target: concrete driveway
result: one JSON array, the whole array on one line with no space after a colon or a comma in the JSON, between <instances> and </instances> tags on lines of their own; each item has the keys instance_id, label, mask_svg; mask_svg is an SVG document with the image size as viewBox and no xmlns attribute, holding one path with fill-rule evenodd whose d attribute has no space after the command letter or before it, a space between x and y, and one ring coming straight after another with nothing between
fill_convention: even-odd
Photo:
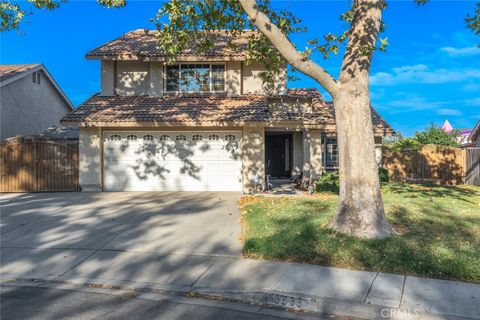
<instances>
[{"instance_id":1,"label":"concrete driveway","mask_svg":"<svg viewBox=\"0 0 480 320\"><path fill-rule=\"evenodd\" d=\"M241 251L238 201L241 195L237 193L200 193L121 192L117 193L55 193L5 194L1 195L1 221L0 230L1 260L0 273L25 276L42 275L61 275L80 265L94 264L98 270L99 265L105 264L105 269L109 270L126 262L152 262L152 266L163 256L174 257L181 260L189 257L179 265L201 265L205 257L241 257Z\"/></svg>"}]
</instances>

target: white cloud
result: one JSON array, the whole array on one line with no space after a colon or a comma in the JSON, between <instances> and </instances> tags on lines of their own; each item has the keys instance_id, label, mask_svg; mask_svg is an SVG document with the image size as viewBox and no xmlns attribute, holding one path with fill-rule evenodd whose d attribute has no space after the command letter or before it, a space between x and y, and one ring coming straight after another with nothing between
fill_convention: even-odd
<instances>
[{"instance_id":1,"label":"white cloud","mask_svg":"<svg viewBox=\"0 0 480 320\"><path fill-rule=\"evenodd\" d=\"M411 83L434 84L449 83L470 80L480 79L480 69L460 69L454 70L439 68L431 70L426 66L421 64L419 65L407 65L393 68L393 72L389 73L385 72L379 72L370 76L370 81L372 85L381 86L385 86L394 85L402 83Z\"/></svg>"},{"instance_id":2,"label":"white cloud","mask_svg":"<svg viewBox=\"0 0 480 320\"><path fill-rule=\"evenodd\" d=\"M414 65L408 66L410 65L398 67L397 68L393 68L393 71L398 74L399 73L407 72L411 72L427 70L429 68L425 65L421 64L416 64L418 65Z\"/></svg>"},{"instance_id":3,"label":"white cloud","mask_svg":"<svg viewBox=\"0 0 480 320\"><path fill-rule=\"evenodd\" d=\"M459 110L455 109L440 109L436 110L436 112L437 115L448 116L461 116L462 114L463 113Z\"/></svg>"},{"instance_id":4,"label":"white cloud","mask_svg":"<svg viewBox=\"0 0 480 320\"><path fill-rule=\"evenodd\" d=\"M464 100L464 104L467 106L480 106L480 97L476 98L468 99Z\"/></svg>"},{"instance_id":5,"label":"white cloud","mask_svg":"<svg viewBox=\"0 0 480 320\"><path fill-rule=\"evenodd\" d=\"M456 57L471 56L480 54L480 48L479 48L475 46L471 47L456 48L452 47L445 47L441 48L442 51L447 53L452 57Z\"/></svg>"}]
</instances>

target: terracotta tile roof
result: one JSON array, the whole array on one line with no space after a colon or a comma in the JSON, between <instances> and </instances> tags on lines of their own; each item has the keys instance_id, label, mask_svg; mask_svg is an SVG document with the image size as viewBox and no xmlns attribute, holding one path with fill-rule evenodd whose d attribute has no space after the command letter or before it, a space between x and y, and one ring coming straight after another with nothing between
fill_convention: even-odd
<instances>
[{"instance_id":1,"label":"terracotta tile roof","mask_svg":"<svg viewBox=\"0 0 480 320\"><path fill-rule=\"evenodd\" d=\"M256 122L300 122L305 124L335 126L335 113L332 102L325 102L320 98L303 98L311 100L314 106L313 111L300 113L296 112L271 111L269 105L270 99L278 99L278 96L255 95L246 95L233 97L219 96L167 96L160 98L141 96L101 96L97 94L92 97L82 104L79 108L62 118L62 123L82 123L86 125L134 125L141 122L156 123L183 123L197 125L225 122L233 123ZM373 109L372 118L377 135L394 135L394 130ZM285 96L300 97L299 92L292 91Z\"/></svg>"},{"instance_id":2,"label":"terracotta tile roof","mask_svg":"<svg viewBox=\"0 0 480 320\"><path fill-rule=\"evenodd\" d=\"M139 96L126 97L122 96L111 96L111 97L95 95L73 112L65 116L61 121L66 122L106 122L111 123L134 122L202 122L207 121L211 122L224 121L266 121L267 99L263 96L253 96L227 97L211 96L207 97L197 96L187 96L183 97L169 96L158 98Z\"/></svg>"},{"instance_id":3,"label":"terracotta tile roof","mask_svg":"<svg viewBox=\"0 0 480 320\"><path fill-rule=\"evenodd\" d=\"M1 65L0 66L0 82L28 71L34 68L39 66L39 64L3 64Z\"/></svg>"},{"instance_id":4,"label":"terracotta tile roof","mask_svg":"<svg viewBox=\"0 0 480 320\"><path fill-rule=\"evenodd\" d=\"M136 59L147 58L165 58L166 54L160 50L157 46L156 30L139 29L134 31L129 32L120 37L92 50L86 54L86 57L92 59L106 57L121 57L126 60L129 56ZM223 57L234 57L241 60L245 59L245 52L248 44L248 40L253 33L252 31L244 31L242 35L234 38L233 43L237 45L235 49L228 46L229 41L231 36L221 31L217 31L218 35L214 48L210 51L205 53L200 53L195 50L195 44L178 56L179 60L183 57L210 57L214 56Z\"/></svg>"}]
</instances>

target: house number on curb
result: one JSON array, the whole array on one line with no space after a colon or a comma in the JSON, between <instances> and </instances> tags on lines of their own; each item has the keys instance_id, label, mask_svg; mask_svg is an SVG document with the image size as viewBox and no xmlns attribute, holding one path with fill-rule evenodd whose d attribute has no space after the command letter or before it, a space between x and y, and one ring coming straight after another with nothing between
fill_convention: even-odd
<instances>
[{"instance_id":1,"label":"house number on curb","mask_svg":"<svg viewBox=\"0 0 480 320\"><path fill-rule=\"evenodd\" d=\"M273 304L294 307L302 308L302 299L298 297L288 296L276 294L268 294L267 297L267 302L273 303Z\"/></svg>"}]
</instances>

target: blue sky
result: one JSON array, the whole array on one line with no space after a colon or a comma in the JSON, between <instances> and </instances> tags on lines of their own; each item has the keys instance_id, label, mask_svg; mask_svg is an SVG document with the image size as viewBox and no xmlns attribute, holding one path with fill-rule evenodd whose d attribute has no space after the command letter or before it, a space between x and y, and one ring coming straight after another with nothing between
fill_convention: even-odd
<instances>
[{"instance_id":1,"label":"blue sky","mask_svg":"<svg viewBox=\"0 0 480 320\"><path fill-rule=\"evenodd\" d=\"M394 128L406 136L424 128L432 122L440 124L447 118L455 128L473 127L480 117L480 48L475 47L480 41L471 31L465 28L464 17L474 9L475 1L432 1L426 6L418 7L411 1L390 1L385 14L386 32L390 45L386 53L375 52L371 74L371 92L373 105ZM1 53L0 57L1 63L44 63L74 104L77 105L94 93L99 91L100 70L98 61L87 61L84 56L87 51L133 29L154 27L150 21L155 15L159 6L158 1L130 1L125 9L106 9L91 1L69 1L53 12L35 11L34 15L26 17L26 21L22 26L23 35L13 32L0 34ZM295 36L293 40L299 48L303 48L307 39L317 37L329 32L341 32L343 27L338 17L346 8L348 1L277 1L274 6L287 7L297 15L309 29L307 33ZM327 60L318 59L319 63L336 77L339 71L341 60L341 55ZM312 80L299 74L300 80L288 83L290 87L321 87Z\"/></svg>"}]
</instances>

